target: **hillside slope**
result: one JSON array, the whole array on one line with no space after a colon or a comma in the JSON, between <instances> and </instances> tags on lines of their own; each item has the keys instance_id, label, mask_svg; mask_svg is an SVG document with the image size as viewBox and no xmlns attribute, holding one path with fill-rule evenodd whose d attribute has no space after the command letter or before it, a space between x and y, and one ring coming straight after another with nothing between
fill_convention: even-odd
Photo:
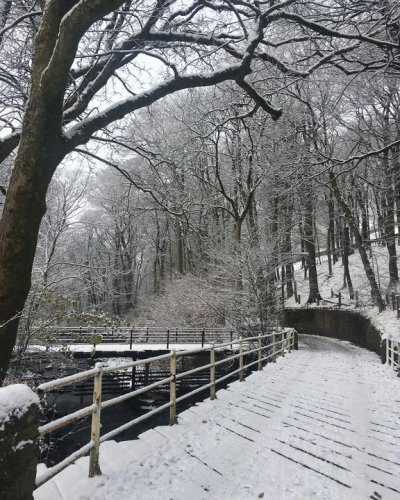
<instances>
[{"instance_id":1,"label":"hillside slope","mask_svg":"<svg viewBox=\"0 0 400 500\"><path fill-rule=\"evenodd\" d=\"M350 272L354 290L358 292L358 303L350 299L348 288L343 285L343 267L341 259L333 266L333 274L329 277L327 258L323 257L317 262L318 280L320 293L324 301L320 306L328 306L337 307L338 297L331 297L331 290L337 295L340 291L342 295L342 307L357 309L363 314L371 319L376 327L380 329L385 337L389 336L400 341L400 322L397 318L397 312L392 309L391 299L385 311L379 313L378 308L373 306L370 293L370 289L359 254L355 252L349 259ZM370 259L383 297L389 290L388 254L385 246L373 245ZM304 280L304 271L298 263L295 267L295 278L297 286L297 291L301 299L300 305L295 302L294 297L285 301L285 306L294 307L311 307L306 305L309 291L308 278ZM317 307L317 305L310 306Z\"/></svg>"}]
</instances>

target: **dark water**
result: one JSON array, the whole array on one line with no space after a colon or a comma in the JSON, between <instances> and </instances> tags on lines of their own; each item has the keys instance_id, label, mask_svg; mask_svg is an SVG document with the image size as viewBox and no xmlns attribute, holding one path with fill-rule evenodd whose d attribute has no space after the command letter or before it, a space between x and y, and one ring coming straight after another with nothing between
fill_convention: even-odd
<instances>
[{"instance_id":1,"label":"dark water","mask_svg":"<svg viewBox=\"0 0 400 500\"><path fill-rule=\"evenodd\" d=\"M49 467L59 462L90 441L91 417L87 417L48 435L43 440L39 460ZM102 410L101 417L101 431L102 435L156 408L161 406L169 401L169 384L108 408ZM42 424L56 419L92 404L93 381L87 381L58 392L48 393L42 404ZM160 363L147 372L143 369L137 369L134 374L130 368L123 373L119 372L103 375L103 401L131 391L153 382L169 376L168 363ZM114 438L118 441L135 439L141 433L156 426L168 424L168 409L135 425ZM177 393L178 397L209 382L209 370L207 369L192 376L186 381L177 384ZM177 368L177 373L209 363L209 356L197 355L180 359ZM195 403L209 397L209 388L183 401L177 405L178 414ZM238 367L236 362L228 362L217 368L217 379ZM79 360L72 371L81 371L89 368L94 364L94 360ZM227 380L217 384L217 391L239 377L237 373ZM119 358L118 364L132 360ZM55 378L57 374L48 374L48 378ZM224 355L218 354L218 360ZM246 363L252 361L247 358Z\"/></svg>"}]
</instances>

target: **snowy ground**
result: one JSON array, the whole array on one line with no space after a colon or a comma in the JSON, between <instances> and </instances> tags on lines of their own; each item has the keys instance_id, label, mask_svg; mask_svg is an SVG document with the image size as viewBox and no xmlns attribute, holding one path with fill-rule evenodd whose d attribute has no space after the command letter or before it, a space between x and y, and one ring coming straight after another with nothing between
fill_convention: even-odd
<instances>
[{"instance_id":1,"label":"snowy ground","mask_svg":"<svg viewBox=\"0 0 400 500\"><path fill-rule=\"evenodd\" d=\"M375 325L382 333L384 337L388 336L400 342L400 322L397 318L397 312L393 310L390 304L385 312L379 313L378 308L371 305L370 289L360 257L357 251L349 257L350 272L354 290L359 292L359 309L361 313L370 318ZM327 256L321 257L321 263L317 265L319 287L322 298L334 302L325 305L337 307L338 298L331 298L331 289L336 293L341 292L343 307L356 308L355 300L350 300L348 289L343 287L343 267L340 259L333 267L333 275L329 278ZM372 249L372 255L370 261L375 273L383 298L388 288L389 283L388 264L388 255L387 248L373 244ZM304 307L309 293L308 279L304 281L304 272L297 263L295 269L295 278L297 285L297 291L301 298L300 308ZM300 307L292 297L291 299L284 302L286 307Z\"/></svg>"},{"instance_id":2,"label":"snowy ground","mask_svg":"<svg viewBox=\"0 0 400 500\"><path fill-rule=\"evenodd\" d=\"M266 498L274 500L339 499L359 500L368 498L389 500L400 498L400 414L399 379L382 365L375 354L342 341L302 335L299 350L253 374L243 383L236 382L220 392L216 401L207 400L180 414L178 426L159 427L142 434L138 440L120 443L106 442L101 447L100 453L103 476L92 479L86 479L88 458L82 458L35 492L34 500L95 500L116 499L199 500L203 499L230 500Z\"/></svg>"}]
</instances>

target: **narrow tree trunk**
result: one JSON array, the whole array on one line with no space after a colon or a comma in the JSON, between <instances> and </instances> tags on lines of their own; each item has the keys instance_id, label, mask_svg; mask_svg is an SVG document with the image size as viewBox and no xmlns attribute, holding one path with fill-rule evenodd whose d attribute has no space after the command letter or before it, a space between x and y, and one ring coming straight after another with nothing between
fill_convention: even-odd
<instances>
[{"instance_id":1,"label":"narrow tree trunk","mask_svg":"<svg viewBox=\"0 0 400 500\"><path fill-rule=\"evenodd\" d=\"M358 203L360 207L361 215L361 230L362 238L364 245L369 249L371 245L370 243L368 214L367 204L364 200L363 193L360 191L358 191Z\"/></svg>"},{"instance_id":2,"label":"narrow tree trunk","mask_svg":"<svg viewBox=\"0 0 400 500\"><path fill-rule=\"evenodd\" d=\"M308 193L306 197L305 204L304 231L304 239L307 252L307 264L309 275L309 295L307 303L312 303L322 299L319 292L317 271L316 262L315 237L314 232L314 217L311 193Z\"/></svg>"},{"instance_id":3,"label":"narrow tree trunk","mask_svg":"<svg viewBox=\"0 0 400 500\"><path fill-rule=\"evenodd\" d=\"M287 208L286 213L284 233L283 240L283 255L286 262L285 269L285 276L286 286L287 298L291 298L293 295L293 276L292 247L291 234L292 226L293 208L293 204L292 199L288 198L287 201Z\"/></svg>"},{"instance_id":4,"label":"narrow tree trunk","mask_svg":"<svg viewBox=\"0 0 400 500\"><path fill-rule=\"evenodd\" d=\"M327 200L328 206L329 225L330 243L330 247L332 254L333 264L335 264L338 260L335 242L336 242L335 235L335 214L334 201L332 193L331 194L330 192L328 202Z\"/></svg>"},{"instance_id":5,"label":"narrow tree trunk","mask_svg":"<svg viewBox=\"0 0 400 500\"><path fill-rule=\"evenodd\" d=\"M328 226L327 239L327 248L328 268L328 276L331 277L333 273L332 266L331 246L331 228L332 227Z\"/></svg>"},{"instance_id":6,"label":"narrow tree trunk","mask_svg":"<svg viewBox=\"0 0 400 500\"><path fill-rule=\"evenodd\" d=\"M384 203L381 197L375 192L375 203L377 212L378 226L379 235L375 236L380 239L379 245L384 247L385 243L384 240L386 231L385 228L385 219L384 212L385 210Z\"/></svg>"},{"instance_id":7,"label":"narrow tree trunk","mask_svg":"<svg viewBox=\"0 0 400 500\"><path fill-rule=\"evenodd\" d=\"M301 269L307 268L306 267L306 263L305 252L304 233L302 224L300 221L299 226L300 245L301 251Z\"/></svg>"},{"instance_id":8,"label":"narrow tree trunk","mask_svg":"<svg viewBox=\"0 0 400 500\"><path fill-rule=\"evenodd\" d=\"M398 242L400 246L400 146L395 146L392 151L393 172L394 178L394 194L396 205L397 232Z\"/></svg>"},{"instance_id":9,"label":"narrow tree trunk","mask_svg":"<svg viewBox=\"0 0 400 500\"><path fill-rule=\"evenodd\" d=\"M177 242L177 248L178 272L182 275L186 274L185 244L185 240L181 221L178 220L176 224Z\"/></svg>"},{"instance_id":10,"label":"narrow tree trunk","mask_svg":"<svg viewBox=\"0 0 400 500\"><path fill-rule=\"evenodd\" d=\"M389 287L395 289L399 279L397 261L397 256L395 236L395 229L396 225L395 218L395 201L393 184L392 173L393 168L390 168L389 152L385 151L383 154L383 162L386 174L386 186L387 190L386 201L386 207L385 236L389 258L389 279L390 277Z\"/></svg>"},{"instance_id":11,"label":"narrow tree trunk","mask_svg":"<svg viewBox=\"0 0 400 500\"><path fill-rule=\"evenodd\" d=\"M241 261L241 242L242 220L236 219L234 226L234 243L235 249L234 247L236 265L236 269L234 271L236 275L234 280L235 284L235 290L241 290L243 286L242 278Z\"/></svg>"},{"instance_id":12,"label":"narrow tree trunk","mask_svg":"<svg viewBox=\"0 0 400 500\"><path fill-rule=\"evenodd\" d=\"M350 241L349 228L345 226L343 233L343 255L344 277L344 282L345 286L348 286L349 290L350 299L354 299L354 291L351 279L349 267L349 253Z\"/></svg>"}]
</instances>

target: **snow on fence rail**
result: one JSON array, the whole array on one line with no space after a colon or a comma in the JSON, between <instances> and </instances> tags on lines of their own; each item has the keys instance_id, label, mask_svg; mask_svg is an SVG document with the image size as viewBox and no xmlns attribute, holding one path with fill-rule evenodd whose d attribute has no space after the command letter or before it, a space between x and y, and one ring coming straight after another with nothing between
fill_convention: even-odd
<instances>
[{"instance_id":1,"label":"snow on fence rail","mask_svg":"<svg viewBox=\"0 0 400 500\"><path fill-rule=\"evenodd\" d=\"M89 379L93 379L93 404L39 427L39 434L42 436L90 415L92 416L91 431L91 438L89 442L59 463L47 470L36 479L36 487L39 487L76 460L90 452L89 469L89 477L100 474L99 460L100 444L105 441L112 438L131 427L169 408L169 424L174 425L177 421L177 413L176 404L204 390L209 389L210 399L215 399L217 384L237 374L242 382L245 377L245 370L256 365L258 370L262 370L263 362L270 361L275 361L278 355L284 356L286 350L290 353L295 346L295 339L296 333L294 329L284 329L280 331L274 331L256 336L236 339L232 342L238 352L220 360L216 361L216 352L231 346L232 340L209 347L201 347L187 351L178 352L173 350L166 354L142 360L134 361L112 366L105 366L101 363L97 363L94 369L89 370L41 384L37 389L40 396L47 392L56 390ZM148 365L162 360L169 360L169 376L161 380L117 397L102 402L102 374L134 367ZM166 384L169 384L169 402L138 417L103 435L100 434L102 410ZM201 370L209 370L209 382L179 397L176 396L176 381ZM177 358L204 352L209 352L209 363L177 374ZM216 367L238 359L239 367L216 379ZM258 359L245 363L245 358L252 353Z\"/></svg>"},{"instance_id":2,"label":"snow on fence rail","mask_svg":"<svg viewBox=\"0 0 400 500\"><path fill-rule=\"evenodd\" d=\"M386 363L390 366L400 375L400 361L399 357L400 347L400 343L397 341L390 338L386 338Z\"/></svg>"}]
</instances>

